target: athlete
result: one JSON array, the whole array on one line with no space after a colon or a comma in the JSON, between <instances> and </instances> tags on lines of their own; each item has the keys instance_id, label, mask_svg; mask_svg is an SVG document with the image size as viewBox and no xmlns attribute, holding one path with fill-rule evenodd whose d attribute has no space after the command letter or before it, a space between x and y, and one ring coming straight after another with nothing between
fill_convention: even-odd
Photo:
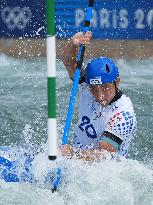
<instances>
[{"instance_id":1,"label":"athlete","mask_svg":"<svg viewBox=\"0 0 153 205\"><path fill-rule=\"evenodd\" d=\"M105 158L105 152L110 153L113 158L120 156L126 156L133 136L136 129L136 118L130 98L128 97L119 90L120 81L118 68L111 59L105 57L102 57L91 60L84 70L82 68L80 82L80 107L78 119L72 144L62 145L61 148L62 154L70 158L75 155L80 160L93 161L100 160ZM34 155L27 152L21 152L20 149L16 151L8 147L0 147L0 178L8 182L24 182L37 183L31 170L32 168L32 163L36 155L40 152L41 149L37 151ZM65 50L65 58L64 63L72 80L76 66L76 57L79 46L82 43L88 46L92 35L89 31L84 35L79 32L71 38ZM46 178L45 183L50 180L53 181L49 174Z\"/></svg>"},{"instance_id":2,"label":"athlete","mask_svg":"<svg viewBox=\"0 0 153 205\"><path fill-rule=\"evenodd\" d=\"M80 107L77 125L76 126L73 141L71 145L67 144L61 146L62 154L70 158L74 155L78 157L77 158L89 161L93 161L98 160L103 158L103 152L109 152L113 156L126 156L132 139L136 129L136 119L131 100L124 94L119 90L120 81L118 68L112 60L106 57L100 57L92 60L87 64L86 68L81 70L81 77L79 82L80 86ZM88 32L84 35L80 32L74 35L69 41L66 47L65 52L65 56L64 63L71 79L73 80L74 73L77 63L77 54L80 44L89 45L92 36L91 32Z\"/></svg>"}]
</instances>

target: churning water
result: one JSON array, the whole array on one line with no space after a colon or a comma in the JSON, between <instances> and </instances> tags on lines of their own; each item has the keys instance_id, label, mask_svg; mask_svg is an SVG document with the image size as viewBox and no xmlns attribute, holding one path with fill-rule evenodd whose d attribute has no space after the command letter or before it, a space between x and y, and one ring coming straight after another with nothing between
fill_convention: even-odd
<instances>
[{"instance_id":1,"label":"churning water","mask_svg":"<svg viewBox=\"0 0 153 205\"><path fill-rule=\"evenodd\" d=\"M153 58L145 60L127 60L117 59L116 61L120 69L121 79L121 90L129 96L133 103L137 117L138 125L138 130L137 135L134 140L128 158L118 162L108 160L100 163L88 164L75 160L65 160L60 157L56 164L48 161L46 152L38 154L35 158L33 164L33 172L38 181L40 181L39 186L25 183L6 183L0 180L0 205L73 205L153 205L153 125ZM21 153L27 148L30 152L34 152L34 147L40 145L45 146L47 135L47 77L46 58L40 58L29 60L10 58L1 53L0 58L0 144L20 147ZM62 132L68 107L69 95L72 83L69 79L62 63L57 60L57 113L58 131L60 138ZM59 191L52 194L49 188L41 186L41 183L44 179L46 172L53 169L58 166L64 167L65 171ZM77 100L75 108L73 123L71 131L71 136L73 133L73 129L77 118L78 100Z\"/></svg>"}]
</instances>

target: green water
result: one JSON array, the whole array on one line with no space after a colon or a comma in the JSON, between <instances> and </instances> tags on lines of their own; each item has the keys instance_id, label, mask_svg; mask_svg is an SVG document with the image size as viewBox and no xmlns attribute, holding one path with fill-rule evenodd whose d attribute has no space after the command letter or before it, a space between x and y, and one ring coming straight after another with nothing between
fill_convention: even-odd
<instances>
[{"instance_id":1,"label":"green water","mask_svg":"<svg viewBox=\"0 0 153 205\"><path fill-rule=\"evenodd\" d=\"M78 162L73 162L67 165L71 168L66 183L63 183L60 194L50 195L50 191L37 188L30 185L23 185L0 183L1 192L0 196L2 200L0 204L75 204L110 204L114 205L119 204L124 205L128 204L135 205L153 205L153 172L152 168L153 150L153 64L153 58L143 60L127 60L117 59L116 61L120 69L121 81L121 90L131 98L136 113L138 124L138 129L137 134L133 142L129 155L130 159L122 163L118 166L111 163L96 165L100 167L86 167L80 163L78 167ZM28 142L35 144L45 143L47 138L47 70L45 58L38 58L30 60L10 58L1 53L0 58L0 145L21 145ZM68 76L62 63L57 60L57 111L58 133L60 138L65 121L69 99L70 91L72 83ZM73 123L71 131L72 136L73 130L77 119L78 103L78 96L74 113ZM9 193L12 189L14 190L12 200ZM45 166L43 158L40 162L41 167ZM120 204L121 196L123 201ZM80 181L75 179L80 177ZM117 195L120 190L121 195ZM102 172L98 171L102 168Z\"/></svg>"},{"instance_id":2,"label":"green water","mask_svg":"<svg viewBox=\"0 0 153 205\"><path fill-rule=\"evenodd\" d=\"M17 144L21 143L24 139L24 129L26 125L31 126L33 133L33 139L35 143L45 142L47 137L47 85L46 60L45 58L41 58L30 60L20 60L11 58L1 54L0 59L0 106L1 110L0 119L0 137L1 135L0 141L2 145ZM121 81L121 90L131 98L137 116L138 126L138 130L137 135L134 141L134 146L130 153L132 157L143 161L145 158L152 159L153 155L152 149L153 147L153 72L153 59L148 59L144 61L137 60L127 61L119 59L117 62L120 69ZM67 109L72 82L69 79L62 62L57 61L57 110L58 130L61 131L64 125ZM78 100L77 101L73 120L72 133L77 118Z\"/></svg>"}]
</instances>

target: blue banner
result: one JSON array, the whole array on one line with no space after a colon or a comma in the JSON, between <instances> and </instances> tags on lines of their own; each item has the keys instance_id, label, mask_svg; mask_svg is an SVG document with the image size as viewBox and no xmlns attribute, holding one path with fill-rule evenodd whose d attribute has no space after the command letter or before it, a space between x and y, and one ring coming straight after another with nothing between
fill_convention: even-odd
<instances>
[{"instance_id":1,"label":"blue banner","mask_svg":"<svg viewBox=\"0 0 153 205\"><path fill-rule=\"evenodd\" d=\"M117 1L109 0L95 0L95 3L93 11L93 17L91 21L91 29L93 32L93 37L100 39L153 39L153 0L115 0ZM13 37L17 38L22 37L46 37L45 24L45 0L34 1L32 0L1 0L0 13L0 37ZM84 11L88 4L88 0L79 0L75 1L65 0L56 0L56 10L55 15L57 36L60 38L68 38L78 31L82 30L84 19L85 12Z\"/></svg>"},{"instance_id":2,"label":"blue banner","mask_svg":"<svg viewBox=\"0 0 153 205\"><path fill-rule=\"evenodd\" d=\"M13 37L17 38L22 37L43 37L46 35L45 28L45 5L43 0L36 1L32 0L1 0L0 11L0 37L7 37L5 38Z\"/></svg>"}]
</instances>

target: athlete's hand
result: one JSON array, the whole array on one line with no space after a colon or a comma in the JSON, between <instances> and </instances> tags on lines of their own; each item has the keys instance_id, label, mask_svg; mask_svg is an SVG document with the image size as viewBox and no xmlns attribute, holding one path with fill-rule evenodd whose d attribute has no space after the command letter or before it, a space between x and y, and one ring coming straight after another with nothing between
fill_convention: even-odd
<instances>
[{"instance_id":1,"label":"athlete's hand","mask_svg":"<svg viewBox=\"0 0 153 205\"><path fill-rule=\"evenodd\" d=\"M92 35L93 34L89 31L84 34L81 32L76 33L68 42L67 46L65 48L64 54L64 58L63 62L66 67L66 68L71 79L73 79L75 70L76 70L77 64L77 55L79 48L80 44L82 44L86 46L87 45L89 45L91 40ZM83 71L83 68L82 69ZM82 71L81 72L82 74Z\"/></svg>"},{"instance_id":2,"label":"athlete's hand","mask_svg":"<svg viewBox=\"0 0 153 205\"><path fill-rule=\"evenodd\" d=\"M72 158L73 154L74 154L73 147L71 145L67 144L63 145L61 145L60 148L61 152L63 156L67 156L67 158Z\"/></svg>"},{"instance_id":3,"label":"athlete's hand","mask_svg":"<svg viewBox=\"0 0 153 205\"><path fill-rule=\"evenodd\" d=\"M88 32L87 32L84 34L81 32L76 33L71 39L72 45L78 47L81 45L79 44L88 45L89 45L91 40L92 34L89 30Z\"/></svg>"}]
</instances>

